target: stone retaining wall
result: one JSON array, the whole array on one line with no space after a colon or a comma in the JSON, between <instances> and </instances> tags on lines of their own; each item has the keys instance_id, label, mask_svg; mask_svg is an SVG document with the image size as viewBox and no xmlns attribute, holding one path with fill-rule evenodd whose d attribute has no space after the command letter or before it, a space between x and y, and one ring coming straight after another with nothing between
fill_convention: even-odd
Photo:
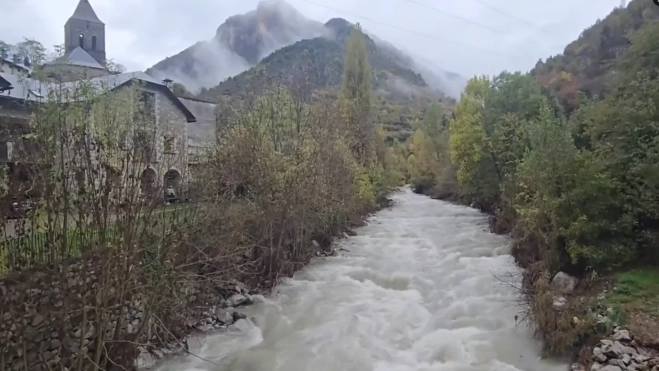
<instances>
[{"instance_id":1,"label":"stone retaining wall","mask_svg":"<svg viewBox=\"0 0 659 371\"><path fill-rule=\"evenodd\" d=\"M91 358L102 359L102 355L109 354L113 361L127 367L133 365L138 355L135 344L140 344L141 352L160 350L165 353L178 351L182 345L176 338L180 339L192 329L206 329L205 325L214 325L220 320L228 322L227 315L215 310L218 306L227 306L222 298L230 295L229 291L215 287L208 280L188 282L178 285L178 303L167 313L159 313L158 317L148 315L140 299L141 292L122 293L117 278L110 272L99 273L101 269L100 259L91 258L83 262L79 262L54 268L44 267L5 278L0 284L0 370L14 371L23 370L73 369L82 356L87 362ZM209 324L204 316L209 317L209 310L213 312L213 320ZM241 305L250 301L249 297L245 295ZM241 299L234 297L230 303L237 303ZM161 324L166 318L167 326Z\"/></svg>"},{"instance_id":2,"label":"stone retaining wall","mask_svg":"<svg viewBox=\"0 0 659 371\"><path fill-rule=\"evenodd\" d=\"M587 365L573 364L571 368L572 371L585 371L587 366L590 371L659 371L659 356L657 356L656 351L639 346L634 339L632 334L626 329L616 328L613 334L608 338L602 339L592 351L591 363Z\"/></svg>"}]
</instances>

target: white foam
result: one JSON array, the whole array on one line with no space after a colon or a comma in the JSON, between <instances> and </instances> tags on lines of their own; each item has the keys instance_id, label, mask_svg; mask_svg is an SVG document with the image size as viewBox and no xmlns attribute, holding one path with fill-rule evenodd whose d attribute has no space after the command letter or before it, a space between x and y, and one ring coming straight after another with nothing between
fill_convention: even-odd
<instances>
[{"instance_id":1,"label":"white foam","mask_svg":"<svg viewBox=\"0 0 659 371\"><path fill-rule=\"evenodd\" d=\"M264 299L247 310L256 325L240 323L241 333L228 332L207 336L204 347L198 348L201 357L215 359L213 364L190 357L167 363L162 370L202 370L263 371L272 370L305 371L480 370L525 371L566 369L566 365L549 363L538 359L538 345L524 327L516 327L514 318L520 309L514 305L517 293L508 285L502 283L497 278L518 272L510 256L508 238L488 233L486 217L473 209L432 200L405 190L395 196L396 205L373 216L366 226L358 229L358 235L340 243L350 250L343 256L316 262L279 286L277 297Z\"/></svg>"}]
</instances>

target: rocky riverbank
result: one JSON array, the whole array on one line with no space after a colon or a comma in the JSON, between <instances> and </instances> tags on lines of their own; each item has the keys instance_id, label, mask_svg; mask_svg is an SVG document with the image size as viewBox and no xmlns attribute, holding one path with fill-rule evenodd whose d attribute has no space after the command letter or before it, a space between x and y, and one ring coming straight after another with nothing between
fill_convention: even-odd
<instances>
[{"instance_id":1,"label":"rocky riverbank","mask_svg":"<svg viewBox=\"0 0 659 371\"><path fill-rule=\"evenodd\" d=\"M628 329L616 328L610 337L601 339L598 343L592 350L592 354L586 364L576 363L572 365L571 371L583 371L587 370L594 371L659 371L659 357L655 350L640 346Z\"/></svg>"},{"instance_id":2,"label":"rocky riverbank","mask_svg":"<svg viewBox=\"0 0 659 371\"><path fill-rule=\"evenodd\" d=\"M176 343L169 343L164 346L148 343L137 347L140 353L136 360L135 365L137 369L148 369L152 368L160 361L171 357L183 355L188 352L187 339L192 336L213 331L220 331L229 329L237 322L248 317L240 311L240 307L248 306L263 299L263 296L257 293L252 294L245 288L241 285L237 285L232 295L225 299L220 299L218 305L209 308L202 313L202 319L197 321L192 321L187 324L188 335Z\"/></svg>"},{"instance_id":3,"label":"rocky riverbank","mask_svg":"<svg viewBox=\"0 0 659 371\"><path fill-rule=\"evenodd\" d=\"M629 301L631 296L642 302L650 300L651 305L651 297L641 296L642 290L637 285L630 289L630 283L625 280L618 280L613 276L598 277L594 272L587 277L579 279L560 271L549 281L547 273L540 267L540 262L526 270L524 294L528 303L528 318L537 335L543 342L547 356L567 357L577 362L572 365L572 371L582 370L599 371L659 371L659 354L657 324L656 318L645 312L647 308L639 307L637 302ZM626 307L616 304L621 302L634 305Z\"/></svg>"},{"instance_id":4,"label":"rocky riverbank","mask_svg":"<svg viewBox=\"0 0 659 371\"><path fill-rule=\"evenodd\" d=\"M186 324L187 335L177 342L159 346L157 342L144 344L138 347L139 355L135 362L135 367L143 370L152 369L161 362L169 358L185 355L188 351L188 339L193 336L197 336L216 331L224 331L240 329L239 321L247 319L247 316L240 310L245 307L262 301L268 292L262 290L248 289L243 283L236 283L235 287L227 291L230 295L225 298L219 298L218 304L210 307L202 312L199 320L192 320ZM339 251L345 250L331 243L325 247L313 239L312 244L316 250L315 256L321 258L337 255ZM346 238L356 235L355 231L347 230L339 238Z\"/></svg>"}]
</instances>

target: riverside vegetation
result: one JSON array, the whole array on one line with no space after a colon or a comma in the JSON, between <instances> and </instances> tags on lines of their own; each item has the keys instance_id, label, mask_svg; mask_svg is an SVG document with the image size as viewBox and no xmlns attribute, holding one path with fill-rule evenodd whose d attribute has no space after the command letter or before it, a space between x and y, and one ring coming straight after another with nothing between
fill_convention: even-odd
<instances>
[{"instance_id":1,"label":"riverside vegetation","mask_svg":"<svg viewBox=\"0 0 659 371\"><path fill-rule=\"evenodd\" d=\"M492 231L510 234L513 242L513 255L526 272L522 291L528 301L530 322L544 343L547 355L577 357L590 364L591 347L617 326L627 326L632 332L636 345L659 349L659 315L656 306L659 301L659 271L657 267L659 220L659 131L657 109L659 105L659 43L655 36L659 31L659 8L650 2L635 0L625 9L618 9L586 31L559 56L539 64L530 74L502 72L496 77L473 77L451 115L443 114L436 105L417 126L416 132L407 143L396 143L397 165L419 192L477 207L490 214ZM556 289L564 278L563 293ZM558 272L562 272L559 278L551 280Z\"/></svg>"},{"instance_id":2,"label":"riverside vegetation","mask_svg":"<svg viewBox=\"0 0 659 371\"><path fill-rule=\"evenodd\" d=\"M139 86L115 92L83 81L72 85L52 85L47 98L33 108L33 117L14 152L31 181L18 190L9 178L9 169L3 169L2 196L10 192L38 192L41 196L32 212L15 229L18 236L39 233L44 236L38 252L30 251L28 243L17 248L0 241L0 264L5 268L0 286L0 345L0 370L46 369L91 370L133 369L140 350L154 352L184 346L185 335L211 312L210 324L231 323L237 316L217 308L239 305L248 299L232 293L270 289L282 278L293 273L330 244L332 238L341 235L360 222L362 217L386 204L388 193L403 180L392 164L392 151L385 146L384 132L371 120L372 78L363 35L358 27L346 42L343 84L336 99L314 97L302 81L289 87L276 87L260 97L249 97L218 112L218 146L209 150L189 181L191 204L162 210L162 188L140 180L140 174L150 163L149 139L159 130L152 118L140 114Z\"/></svg>"}]
</instances>

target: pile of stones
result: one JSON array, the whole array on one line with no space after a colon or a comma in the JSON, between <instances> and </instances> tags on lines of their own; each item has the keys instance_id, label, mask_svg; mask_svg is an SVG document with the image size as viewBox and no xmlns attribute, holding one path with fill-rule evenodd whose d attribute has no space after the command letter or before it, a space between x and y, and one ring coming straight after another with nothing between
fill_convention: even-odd
<instances>
[{"instance_id":1,"label":"pile of stones","mask_svg":"<svg viewBox=\"0 0 659 371\"><path fill-rule=\"evenodd\" d=\"M593 349L591 371L659 371L659 357L653 356L648 350L638 346L627 329L616 328L612 336L608 339L602 339L597 346Z\"/></svg>"},{"instance_id":2,"label":"pile of stones","mask_svg":"<svg viewBox=\"0 0 659 371\"><path fill-rule=\"evenodd\" d=\"M236 307L244 306L253 304L255 300L246 290L236 289L242 291L234 294L220 304L205 311L201 320L195 323L189 323L188 327L190 334L206 332L225 329L241 319L248 318L245 314L236 310ZM162 359L183 354L187 351L187 341L183 339L183 343L168 344L164 347L159 347L148 344L138 347L140 354L137 359L135 366L139 369L148 369L152 368Z\"/></svg>"}]
</instances>

